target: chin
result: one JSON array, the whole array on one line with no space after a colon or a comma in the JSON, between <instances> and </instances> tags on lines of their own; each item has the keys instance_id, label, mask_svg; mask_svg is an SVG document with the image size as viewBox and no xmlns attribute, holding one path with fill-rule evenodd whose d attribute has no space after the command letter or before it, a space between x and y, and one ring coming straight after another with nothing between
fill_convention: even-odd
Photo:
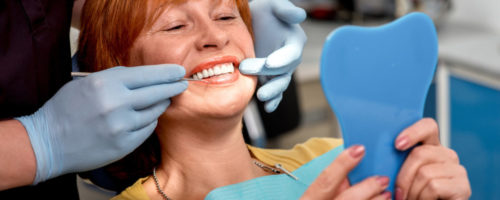
<instances>
[{"instance_id":1,"label":"chin","mask_svg":"<svg viewBox=\"0 0 500 200\"><path fill-rule=\"evenodd\" d=\"M207 105L209 109L205 110L205 114L210 117L213 118L217 118L219 119L235 117L239 116L243 113L247 106L249 101L250 101L251 96L247 97L244 97L240 96L240 98L232 97L234 98L228 98L220 99L216 102L213 102L211 105Z\"/></svg>"},{"instance_id":2,"label":"chin","mask_svg":"<svg viewBox=\"0 0 500 200\"><path fill-rule=\"evenodd\" d=\"M235 85L202 89L196 87L190 88L180 95L173 98L170 106L167 110L164 115L172 116L168 118L179 120L184 120L209 121L210 119L219 120L240 117L246 108L254 93L256 85L256 77L242 76Z\"/></svg>"},{"instance_id":3,"label":"chin","mask_svg":"<svg viewBox=\"0 0 500 200\"><path fill-rule=\"evenodd\" d=\"M242 115L253 95L254 87L242 89L241 87L237 89L231 89L214 92L207 96L204 106L201 106L202 109L200 114L204 115L211 118L218 119L228 118L235 117ZM253 92L247 92L251 90Z\"/></svg>"}]
</instances>

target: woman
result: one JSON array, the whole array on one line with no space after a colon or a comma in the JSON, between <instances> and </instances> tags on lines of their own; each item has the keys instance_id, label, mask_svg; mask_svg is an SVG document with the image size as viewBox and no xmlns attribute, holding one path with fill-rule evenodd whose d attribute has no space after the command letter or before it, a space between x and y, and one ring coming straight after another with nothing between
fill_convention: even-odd
<instances>
[{"instance_id":1,"label":"woman","mask_svg":"<svg viewBox=\"0 0 500 200\"><path fill-rule=\"evenodd\" d=\"M159 156L148 159L141 170L148 172L148 176L139 180L132 186L115 198L117 199L202 199L213 189L261 177L294 170L316 157L334 148L341 146L341 141L334 139L313 139L288 151L257 149L246 145L241 132L243 111L255 91L256 77L239 74L238 66L244 59L254 57L250 15L247 0L198 0L194 1L170 0L140 1L136 0L88 0L84 8L80 44L80 61L88 71L98 71L115 65L132 66L165 63L174 63L184 66L187 77L204 80L206 82L190 82L187 91L173 98L170 107L160 118L155 132L159 142ZM469 197L467 177L453 154L437 142L437 132L433 121L423 120L403 132L399 139L399 149L406 149L421 141L425 144L414 149L433 149L408 158L402 171L401 196L412 198L436 194L436 198ZM389 181L387 177L371 177L358 184L351 186L346 182L346 175L364 155L364 147L354 146L341 153L338 157L308 189L303 197L318 198L339 197L361 199L389 199L391 194L384 191ZM434 173L436 163L444 163L453 171L445 176L456 181L461 188L453 191L451 196L443 196L449 187L426 191L428 181L444 177L439 173ZM434 174L423 173L423 179L418 169L428 166ZM283 168L272 167L277 163L282 164ZM418 134L407 134L416 130Z\"/></svg>"}]
</instances>

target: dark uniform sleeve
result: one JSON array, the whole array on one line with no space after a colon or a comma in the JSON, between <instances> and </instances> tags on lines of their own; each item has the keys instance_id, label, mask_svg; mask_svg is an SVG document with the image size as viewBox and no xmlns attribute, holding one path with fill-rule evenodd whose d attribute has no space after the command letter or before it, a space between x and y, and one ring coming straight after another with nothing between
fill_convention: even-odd
<instances>
[{"instance_id":1,"label":"dark uniform sleeve","mask_svg":"<svg viewBox=\"0 0 500 200\"><path fill-rule=\"evenodd\" d=\"M70 80L71 60L69 41L69 31L73 1L69 0L1 0L0 6L0 118L9 118L32 113L44 104L65 83Z\"/></svg>"},{"instance_id":2,"label":"dark uniform sleeve","mask_svg":"<svg viewBox=\"0 0 500 200\"><path fill-rule=\"evenodd\" d=\"M71 19L71 13L73 5L73 0L0 0L0 119L6 119L33 113L57 92L70 78L71 64L69 40L69 30ZM76 179L74 174L70 174L34 186L22 187L0 192L0 199L79 199L76 187Z\"/></svg>"}]
</instances>

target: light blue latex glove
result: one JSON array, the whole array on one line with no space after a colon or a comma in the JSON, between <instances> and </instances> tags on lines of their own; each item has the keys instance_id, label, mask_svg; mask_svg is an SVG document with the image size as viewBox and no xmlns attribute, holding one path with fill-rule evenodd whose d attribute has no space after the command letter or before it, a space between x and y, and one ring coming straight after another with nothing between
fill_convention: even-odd
<instances>
[{"instance_id":1,"label":"light blue latex glove","mask_svg":"<svg viewBox=\"0 0 500 200\"><path fill-rule=\"evenodd\" d=\"M63 174L90 170L103 166L119 159L132 151L150 136L157 124L157 119L166 109L170 103L169 98L183 92L187 87L187 81L179 81L185 74L184 68L176 65L158 65L127 68L123 67L117 67L91 74L87 77L72 81L65 85L34 114L18 118L27 130L36 157L37 169L34 184L38 183Z\"/></svg>"},{"instance_id":2,"label":"light blue latex glove","mask_svg":"<svg viewBox=\"0 0 500 200\"><path fill-rule=\"evenodd\" d=\"M250 4L255 40L255 49L257 58L244 60L240 65L239 69L242 73L250 75L260 75L260 81L265 83L257 92L258 99L265 102L265 111L270 112L275 110L279 104L282 98L282 94L286 89L290 82L292 74L301 61L302 51L307 39L303 29L298 25L307 18L304 10L295 6L287 0L253 0Z\"/></svg>"}]
</instances>

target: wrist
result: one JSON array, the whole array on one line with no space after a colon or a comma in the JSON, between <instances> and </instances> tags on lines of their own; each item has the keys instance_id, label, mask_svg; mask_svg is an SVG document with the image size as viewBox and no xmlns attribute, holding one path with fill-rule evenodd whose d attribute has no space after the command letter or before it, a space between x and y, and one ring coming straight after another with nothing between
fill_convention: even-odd
<instances>
[{"instance_id":1,"label":"wrist","mask_svg":"<svg viewBox=\"0 0 500 200\"><path fill-rule=\"evenodd\" d=\"M24 127L28 135L31 146L35 156L36 164L36 173L33 185L43 182L50 178L52 176L54 169L52 169L53 157L52 149L50 147L52 147L49 133L47 129L47 124L40 108L40 110L31 115L16 118Z\"/></svg>"},{"instance_id":2,"label":"wrist","mask_svg":"<svg viewBox=\"0 0 500 200\"><path fill-rule=\"evenodd\" d=\"M26 131L22 124L16 120L13 119L9 120L0 121L0 187L0 191L7 189L28 185L33 183L36 171L36 162L33 150L32 148Z\"/></svg>"}]
</instances>

